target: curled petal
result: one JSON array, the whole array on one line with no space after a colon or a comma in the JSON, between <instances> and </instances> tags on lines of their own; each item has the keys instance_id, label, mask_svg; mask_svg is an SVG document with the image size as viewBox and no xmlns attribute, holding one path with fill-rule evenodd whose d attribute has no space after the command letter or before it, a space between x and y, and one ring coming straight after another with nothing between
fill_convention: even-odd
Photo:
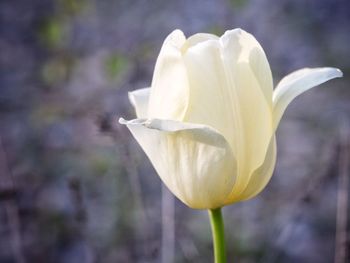
<instances>
[{"instance_id":1,"label":"curled petal","mask_svg":"<svg viewBox=\"0 0 350 263\"><path fill-rule=\"evenodd\" d=\"M149 99L150 93L151 88L142 88L144 89L139 89L128 93L129 100L135 109L136 113L136 116L139 118L147 118L148 108Z\"/></svg>"},{"instance_id":2,"label":"curled petal","mask_svg":"<svg viewBox=\"0 0 350 263\"><path fill-rule=\"evenodd\" d=\"M322 68L306 68L298 70L290 74L283 78L277 86L273 93L273 116L274 128L277 129L278 125L283 114L289 103L296 97L302 93L308 90L325 82L334 78L342 77L342 73L339 69L335 68L327 67Z\"/></svg>"},{"instance_id":3,"label":"curled petal","mask_svg":"<svg viewBox=\"0 0 350 263\"><path fill-rule=\"evenodd\" d=\"M164 183L179 199L192 208L201 209L216 208L223 205L235 182L236 174L236 160L229 145L223 136L213 129L207 126L203 125L184 123L175 121L154 119L150 120L138 119L127 121L120 119L119 122L126 125L145 152Z\"/></svg>"}]
</instances>

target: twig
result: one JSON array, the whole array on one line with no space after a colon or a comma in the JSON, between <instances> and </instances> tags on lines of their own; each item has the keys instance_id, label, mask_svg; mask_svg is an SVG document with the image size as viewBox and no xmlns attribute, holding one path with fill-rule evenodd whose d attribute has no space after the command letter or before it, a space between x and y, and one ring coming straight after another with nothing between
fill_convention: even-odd
<instances>
[{"instance_id":1,"label":"twig","mask_svg":"<svg viewBox=\"0 0 350 263\"><path fill-rule=\"evenodd\" d=\"M174 206L175 202L174 197L163 183L162 186L162 239L161 252L162 258L162 262L174 263L175 237L175 222L174 224L175 208Z\"/></svg>"},{"instance_id":2,"label":"twig","mask_svg":"<svg viewBox=\"0 0 350 263\"><path fill-rule=\"evenodd\" d=\"M139 219L140 233L143 239L147 240L148 236L147 230L149 227L148 223L148 218L146 213L144 203L142 197L142 193L140 180L138 171L136 166L134 165L136 162L133 157L130 153L130 147L120 144L120 140L121 141L125 142L123 134L118 130L114 130L120 133L114 133L113 136L114 141L122 147L123 154L121 154L122 160L128 174L129 183L131 188L132 194L135 202L135 206L139 213ZM119 134L119 140L117 139Z\"/></svg>"},{"instance_id":3,"label":"twig","mask_svg":"<svg viewBox=\"0 0 350 263\"><path fill-rule=\"evenodd\" d=\"M277 248L281 248L290 239L293 232L295 225L295 221L301 220L302 214L302 209L301 211L302 204L309 202L314 198L317 193L317 191L321 188L329 173L329 170L332 164L335 157L336 142L332 141L327 144L321 152L321 157L319 162L323 164L317 172L318 176L312 177L307 184L306 190L301 192L292 202L290 206L290 211L292 211L290 218L283 225L278 232L278 234L273 238L272 247ZM278 249L274 249L265 254L261 261L262 262L269 262L267 263L277 262L280 255L280 251Z\"/></svg>"},{"instance_id":4,"label":"twig","mask_svg":"<svg viewBox=\"0 0 350 263\"><path fill-rule=\"evenodd\" d=\"M25 257L23 256L21 235L20 232L20 224L19 213L16 201L14 199L16 191L15 190L15 185L11 171L8 164L6 152L3 144L1 134L0 137L0 191L3 195L5 204L4 205L7 217L7 220L11 235L11 244L13 256L16 263L25 263Z\"/></svg>"},{"instance_id":5,"label":"twig","mask_svg":"<svg viewBox=\"0 0 350 263\"><path fill-rule=\"evenodd\" d=\"M345 263L347 258L347 226L348 204L349 176L349 160L350 156L349 149L350 145L349 143L350 133L348 125L343 124L340 129L339 162L339 167L338 171L339 175L338 185L337 206L336 221L335 256L334 263Z\"/></svg>"},{"instance_id":6,"label":"twig","mask_svg":"<svg viewBox=\"0 0 350 263\"><path fill-rule=\"evenodd\" d=\"M125 144L126 136L123 132L119 127L115 125L110 116L103 116L99 122L101 132L103 132L112 138L116 145L120 146L121 157L125 168L128 175L127 177L131 188L131 192L135 203L135 207L138 213L137 220L138 221L137 225L138 229L136 235L137 233L137 238L141 238L143 242L142 251L143 254L149 256L152 252L148 241L150 238L150 227L148 218L142 197L142 193L139 172L138 174L137 166L135 166L136 161L135 160L131 153L131 150L129 146Z\"/></svg>"}]
</instances>

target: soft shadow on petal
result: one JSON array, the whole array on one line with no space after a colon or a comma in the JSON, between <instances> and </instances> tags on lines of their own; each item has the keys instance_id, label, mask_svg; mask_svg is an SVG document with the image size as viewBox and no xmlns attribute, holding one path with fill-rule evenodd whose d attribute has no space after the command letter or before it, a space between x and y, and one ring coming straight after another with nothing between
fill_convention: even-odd
<instances>
[{"instance_id":1,"label":"soft shadow on petal","mask_svg":"<svg viewBox=\"0 0 350 263\"><path fill-rule=\"evenodd\" d=\"M334 78L342 77L342 73L339 69L335 68L327 67L322 68L306 68L298 70L288 75L281 80L274 91L273 96L273 110L274 128L277 129L278 125L285 110L290 102L296 97L302 93L308 90L325 82Z\"/></svg>"},{"instance_id":2,"label":"soft shadow on petal","mask_svg":"<svg viewBox=\"0 0 350 263\"><path fill-rule=\"evenodd\" d=\"M272 101L273 83L272 74L268 61L264 52L262 48L256 47L254 47L251 51L249 57L249 64L264 94L265 98L268 103L268 104L272 109Z\"/></svg>"},{"instance_id":3,"label":"soft shadow on petal","mask_svg":"<svg viewBox=\"0 0 350 263\"><path fill-rule=\"evenodd\" d=\"M264 161L262 165L253 172L251 176L248 184L246 188L240 195L237 200L228 200L227 204L244 200L247 200L254 197L262 191L271 179L275 166L277 153L275 136L273 136L270 141L267 153Z\"/></svg>"},{"instance_id":4,"label":"soft shadow on petal","mask_svg":"<svg viewBox=\"0 0 350 263\"><path fill-rule=\"evenodd\" d=\"M236 172L236 160L229 145L223 136L213 129L204 125L185 123L174 121L154 119L151 120L139 119L128 121L120 119L119 122L126 125L145 152L162 180L173 193L183 202L192 208L199 209L217 208L223 205L235 182Z\"/></svg>"},{"instance_id":5,"label":"soft shadow on petal","mask_svg":"<svg viewBox=\"0 0 350 263\"><path fill-rule=\"evenodd\" d=\"M249 167L246 172L250 173L263 163L268 147L269 141L273 133L272 124L272 112L268 104L261 93L257 92L259 86L247 63L242 62L237 64L237 68L235 73L239 76L235 81L237 87L237 91L239 99L241 115L241 127L240 131L243 133L241 143L241 147L244 152L244 156L246 163Z\"/></svg>"},{"instance_id":6,"label":"soft shadow on petal","mask_svg":"<svg viewBox=\"0 0 350 263\"><path fill-rule=\"evenodd\" d=\"M148 107L150 92L151 88L142 88L144 89L140 89L132 91L128 93L129 100L135 109L136 113L136 116L139 118L147 118L148 111Z\"/></svg>"}]
</instances>

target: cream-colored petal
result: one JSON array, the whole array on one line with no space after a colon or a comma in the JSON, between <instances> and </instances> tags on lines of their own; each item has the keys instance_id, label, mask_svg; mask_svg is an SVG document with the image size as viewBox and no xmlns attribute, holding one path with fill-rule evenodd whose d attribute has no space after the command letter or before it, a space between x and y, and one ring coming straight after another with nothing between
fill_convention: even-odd
<instances>
[{"instance_id":1,"label":"cream-colored petal","mask_svg":"<svg viewBox=\"0 0 350 263\"><path fill-rule=\"evenodd\" d=\"M136 112L136 116L139 118L147 118L148 111L148 107L150 92L151 89L149 88L142 88L144 89L139 89L128 93L129 100L134 107Z\"/></svg>"},{"instance_id":2,"label":"cream-colored petal","mask_svg":"<svg viewBox=\"0 0 350 263\"><path fill-rule=\"evenodd\" d=\"M189 103L183 120L187 122L204 124L213 127L221 133L226 139L234 150L236 150L236 138L237 132L236 117L237 105L230 95L233 91L234 87L229 85L226 76L221 58L220 45L217 40L209 40L190 47L184 55L184 60L186 65L190 87L189 94Z\"/></svg>"},{"instance_id":3,"label":"cream-colored petal","mask_svg":"<svg viewBox=\"0 0 350 263\"><path fill-rule=\"evenodd\" d=\"M259 43L254 36L247 32L239 28L227 31L221 38L222 45L230 48L227 51L231 53L235 53L239 62L246 62L250 65L251 70L255 77L263 93L268 104L272 107L272 101L273 83L271 70L267 58L263 49Z\"/></svg>"},{"instance_id":4,"label":"cream-colored petal","mask_svg":"<svg viewBox=\"0 0 350 263\"><path fill-rule=\"evenodd\" d=\"M151 161L155 169L167 187L183 202L192 208L201 209L216 208L222 206L227 196L230 192L235 181L236 173L236 163L235 158L229 145L221 134L208 126L202 125L185 123L174 121L154 119L150 120L139 119L128 121L121 119L119 123L126 124Z\"/></svg>"},{"instance_id":5,"label":"cream-colored petal","mask_svg":"<svg viewBox=\"0 0 350 263\"><path fill-rule=\"evenodd\" d=\"M228 199L226 204L231 204L231 203L249 199L254 197L262 191L270 180L273 173L275 167L277 150L276 147L276 140L274 135L270 141L267 153L264 161L262 165L253 172L251 176L248 184L246 188L240 195L237 199Z\"/></svg>"},{"instance_id":6,"label":"cream-colored petal","mask_svg":"<svg viewBox=\"0 0 350 263\"><path fill-rule=\"evenodd\" d=\"M198 33L189 37L186 41L182 47L182 51L184 54L187 50L189 48L199 43L201 43L208 40L217 40L220 38L217 36L212 34L204 33Z\"/></svg>"},{"instance_id":7,"label":"cream-colored petal","mask_svg":"<svg viewBox=\"0 0 350 263\"><path fill-rule=\"evenodd\" d=\"M306 68L298 70L288 75L281 80L274 91L273 96L273 116L274 128L277 129L278 125L283 114L289 103L296 97L302 93L314 87L334 78L342 77L342 73L339 69L335 68L327 67L322 68Z\"/></svg>"},{"instance_id":8,"label":"cream-colored petal","mask_svg":"<svg viewBox=\"0 0 350 263\"><path fill-rule=\"evenodd\" d=\"M148 117L151 118L169 119L176 120L181 120L188 104L188 82L186 69L183 62L181 49L186 40L184 34L179 30L175 30L168 36L164 42L157 60L153 76L148 111Z\"/></svg>"},{"instance_id":9,"label":"cream-colored petal","mask_svg":"<svg viewBox=\"0 0 350 263\"><path fill-rule=\"evenodd\" d=\"M229 198L237 198L246 187L249 181L250 174L263 163L272 133L272 111L271 106L266 99L261 86L250 64L250 57L257 57L250 52L254 52L255 43L243 30L235 30L225 34L220 40L209 40L201 42L187 49L184 55L184 60L187 68L190 87L189 101L184 121L188 122L205 124L218 130L230 144L236 156L239 175Z\"/></svg>"},{"instance_id":10,"label":"cream-colored petal","mask_svg":"<svg viewBox=\"0 0 350 263\"><path fill-rule=\"evenodd\" d=\"M253 36L240 29L226 32L221 39L223 62L226 74L226 78L229 82L229 86L234 87L233 91L230 95L237 106L237 131L239 131L237 138L237 158L239 171L237 181L230 195L230 199L237 199L246 188L250 179L252 172L256 169L261 166L264 161L270 139L273 133L272 118L272 107L267 97L271 90L271 85L265 86L268 81L262 79L262 74L257 74L258 69L270 76L271 73L266 60L264 67L253 64L264 59L257 59L259 51L262 58L264 54L261 48ZM252 56L255 59L251 60Z\"/></svg>"}]
</instances>

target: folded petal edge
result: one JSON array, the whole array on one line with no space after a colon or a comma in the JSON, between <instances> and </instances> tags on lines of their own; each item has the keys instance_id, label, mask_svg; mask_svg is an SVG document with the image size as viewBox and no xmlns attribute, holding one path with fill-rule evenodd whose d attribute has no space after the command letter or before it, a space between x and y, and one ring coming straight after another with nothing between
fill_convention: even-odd
<instances>
[{"instance_id":1,"label":"folded petal edge","mask_svg":"<svg viewBox=\"0 0 350 263\"><path fill-rule=\"evenodd\" d=\"M204 125L178 122L177 121L153 119L136 119L128 121L121 118L119 122L126 125L147 155L161 179L170 190L183 202L192 208L199 209L210 209L223 206L225 201L231 190L236 180L236 160L231 148L223 136L210 127Z\"/></svg>"}]
</instances>

